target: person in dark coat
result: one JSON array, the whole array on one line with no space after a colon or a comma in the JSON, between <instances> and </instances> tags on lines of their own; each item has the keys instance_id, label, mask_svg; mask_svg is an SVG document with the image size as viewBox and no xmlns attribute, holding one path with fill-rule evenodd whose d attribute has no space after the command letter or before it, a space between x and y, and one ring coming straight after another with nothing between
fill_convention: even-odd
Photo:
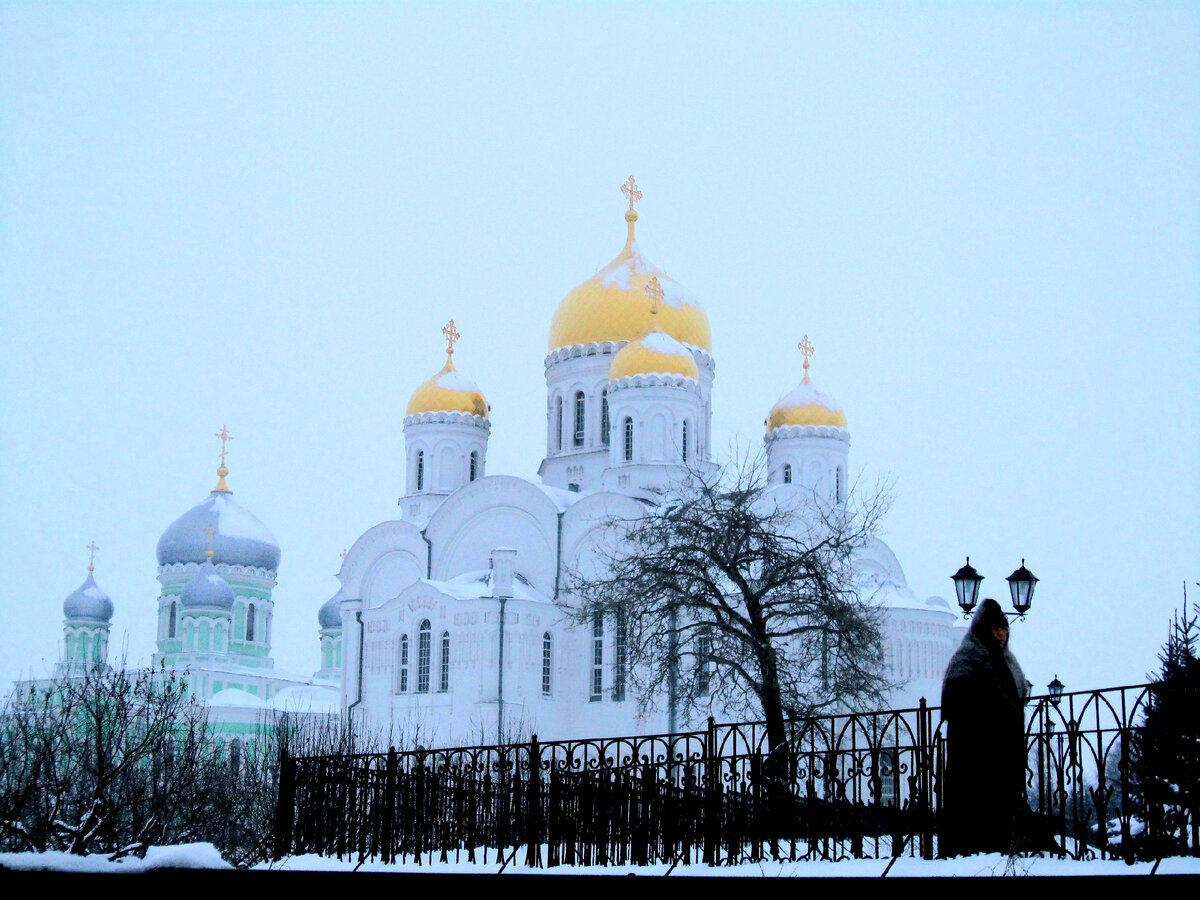
<instances>
[{"instance_id":1,"label":"person in dark coat","mask_svg":"<svg viewBox=\"0 0 1200 900\"><path fill-rule=\"evenodd\" d=\"M1018 829L1028 809L1025 791L1026 752L1024 732L1024 704L1031 688L1008 645L1008 618L995 600L986 598L977 610L969 631L948 664L943 683L941 706L947 733L947 756L940 826L940 855L947 856L987 852L1015 853L1022 841Z\"/></svg>"}]
</instances>

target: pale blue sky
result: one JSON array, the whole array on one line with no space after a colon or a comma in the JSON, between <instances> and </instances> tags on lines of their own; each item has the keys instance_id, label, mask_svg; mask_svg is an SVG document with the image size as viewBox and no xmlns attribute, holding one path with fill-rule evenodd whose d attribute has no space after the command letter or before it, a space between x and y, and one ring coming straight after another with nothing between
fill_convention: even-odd
<instances>
[{"instance_id":1,"label":"pale blue sky","mask_svg":"<svg viewBox=\"0 0 1200 900\"><path fill-rule=\"evenodd\" d=\"M632 172L644 191L638 235L644 252L704 302L715 338L714 446L760 441L766 411L801 378L797 340L811 335L814 381L847 409L853 469L894 479L897 494L886 532L917 595L951 595L949 576L969 553L993 595L1022 557L1041 579L1032 616L1014 631L1014 649L1039 685L1057 673L1073 688L1137 681L1150 669L1184 581L1200 581L1200 8L1193 4L614 5L322 4L6 4L0 5L0 370L3 380L0 679L55 659L63 598L84 579L89 540L99 543L96 578L115 600L114 645L127 631L131 658L152 651L157 536L214 486L220 425L231 429L230 486L282 543L275 630L277 664L301 672L317 668L316 608L335 591L338 556L365 528L393 516L403 487L401 422L409 392L443 364L441 325L453 316L463 336L455 359L493 404L489 472L535 476L545 435L544 359L549 321L560 298L618 252L625 236L619 185Z\"/></svg>"}]
</instances>

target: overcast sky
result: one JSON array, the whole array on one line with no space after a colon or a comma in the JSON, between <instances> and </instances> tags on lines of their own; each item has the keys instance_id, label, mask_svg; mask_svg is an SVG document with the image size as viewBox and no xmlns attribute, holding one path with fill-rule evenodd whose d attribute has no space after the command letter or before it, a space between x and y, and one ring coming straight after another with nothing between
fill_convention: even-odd
<instances>
[{"instance_id":1,"label":"overcast sky","mask_svg":"<svg viewBox=\"0 0 1200 900\"><path fill-rule=\"evenodd\" d=\"M90 540L97 541L96 579L114 599L113 646L142 661L153 651L158 535L215 486L221 425L233 432L228 463L234 496L267 524L282 545L274 634L277 666L307 673L318 668L316 609L335 592L339 554L370 526L393 517L404 486L402 422L409 393L443 365L442 325L453 316L462 336L454 359L493 404L488 472L535 477L545 441L544 361L550 318L562 297L621 250L625 229L620 184L633 173L644 193L637 230L642 251L706 305L715 355L714 447L760 442L765 413L803 374L796 341L811 336L814 382L847 410L853 471L895 484L885 535L918 596L953 596L949 577L970 553L988 594L1007 600L1003 578L1024 560L1041 579L1031 615L1014 629L1012 646L1039 687L1058 674L1070 689L1139 682L1152 667L1185 582L1200 597L1200 7L1195 4L710 4L700 5L0 4L0 371L3 379L0 532L0 679L41 671L57 657L64 597L84 580Z\"/></svg>"}]
</instances>

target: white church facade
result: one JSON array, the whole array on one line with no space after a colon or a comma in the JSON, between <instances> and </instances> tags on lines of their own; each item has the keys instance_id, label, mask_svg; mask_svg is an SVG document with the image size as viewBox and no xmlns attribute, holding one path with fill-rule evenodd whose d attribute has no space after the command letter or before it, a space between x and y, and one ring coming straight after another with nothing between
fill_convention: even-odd
<instances>
[{"instance_id":1,"label":"white church facade","mask_svg":"<svg viewBox=\"0 0 1200 900\"><path fill-rule=\"evenodd\" d=\"M549 738L662 732L697 720L700 711L668 708L642 716L628 684L625 638L617 622L573 624L570 611L578 602L565 589L567 574L584 563L599 524L609 515L638 516L659 490L678 482L689 468L713 466L710 442L715 365L707 315L691 294L640 254L635 238L637 188L632 178L622 188L629 199L626 243L614 260L565 296L552 317L545 366L547 415L546 451L535 479L486 474L491 411L481 390L454 367L455 323L443 330L448 339L446 366L412 393L404 422L406 481L400 519L378 523L352 545L339 572L340 590L321 609L322 638L341 661L341 706L354 723L380 734L420 733L440 744L518 739L532 733ZM886 643L892 679L904 686L890 697L893 708L915 705L922 696L936 704L942 672L960 637L956 616L941 598L917 599L909 589L899 562L882 541L875 540L857 559L864 591L886 610ZM781 491L807 492L833 503L844 499L849 461L849 434L844 411L808 379L807 338L804 381L769 410L764 438L770 482Z\"/></svg>"},{"instance_id":2,"label":"white church facade","mask_svg":"<svg viewBox=\"0 0 1200 900\"><path fill-rule=\"evenodd\" d=\"M399 519L379 523L359 537L342 559L339 590L317 612L320 661L311 674L277 671L271 649L280 547L264 523L235 500L226 480L224 428L217 485L207 498L172 522L158 542L156 664L188 671L194 695L209 704L215 724L232 734L246 734L281 711L339 718L387 741L419 734L425 745L520 739L537 732L543 739L661 732L692 723L710 710L671 709L669 702L643 717L630 685L625 637L617 621L572 622L567 574L585 566L601 522L612 515L635 517L690 469L716 468L711 453L712 388L716 371L708 318L696 298L640 254L635 238L637 188L631 177L627 183L626 242L614 260L565 296L550 320L546 380L546 445L536 478L487 474L491 411L482 391L453 363L458 333L450 322L445 367L413 391L403 423L407 466ZM942 672L960 637L959 619L943 599L914 597L896 556L876 539L857 558L863 593L884 609L890 680L902 685L889 699L893 709L916 705L921 696L937 703ZM838 504L847 490L850 438L843 409L810 381L806 337L804 381L770 408L765 421L765 452L772 491L805 493ZM63 668L104 662L114 603L96 583L90 564L87 579L64 603Z\"/></svg>"}]
</instances>

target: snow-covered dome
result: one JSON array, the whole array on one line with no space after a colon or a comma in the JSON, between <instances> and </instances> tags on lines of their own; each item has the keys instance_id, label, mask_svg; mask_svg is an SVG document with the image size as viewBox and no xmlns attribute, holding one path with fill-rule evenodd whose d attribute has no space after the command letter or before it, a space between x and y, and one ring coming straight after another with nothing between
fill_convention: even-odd
<instances>
[{"instance_id":1,"label":"snow-covered dome","mask_svg":"<svg viewBox=\"0 0 1200 900\"><path fill-rule=\"evenodd\" d=\"M323 629L339 629L343 626L340 609L340 604L343 598L341 589L321 606L318 613L319 626Z\"/></svg>"},{"instance_id":2,"label":"snow-covered dome","mask_svg":"<svg viewBox=\"0 0 1200 900\"><path fill-rule=\"evenodd\" d=\"M110 597L96 584L91 567L89 571L84 583L64 600L63 607L64 616L69 619L81 619L110 621L115 607Z\"/></svg>"},{"instance_id":3,"label":"snow-covered dome","mask_svg":"<svg viewBox=\"0 0 1200 900\"><path fill-rule=\"evenodd\" d=\"M635 240L634 224L639 216L631 207L626 213L627 242L617 257L593 276L572 290L560 303L551 322L549 337L549 349L592 343L632 341L652 331L651 305L644 290L651 277L656 275L664 291L657 326L679 342L711 352L712 344L708 318L700 304L681 286L642 255ZM641 196L631 178L622 189L631 188L631 201Z\"/></svg>"},{"instance_id":4,"label":"snow-covered dome","mask_svg":"<svg viewBox=\"0 0 1200 900\"><path fill-rule=\"evenodd\" d=\"M699 371L692 352L677 340L660 331L653 331L643 337L630 342L617 353L610 366L609 379L613 381L634 375L663 374L682 375L698 381Z\"/></svg>"},{"instance_id":5,"label":"snow-covered dome","mask_svg":"<svg viewBox=\"0 0 1200 900\"><path fill-rule=\"evenodd\" d=\"M830 426L844 428L848 427L846 417L840 405L829 395L819 390L807 380L806 374L806 380L778 401L772 408L767 419L767 430L772 431L782 426L799 425Z\"/></svg>"},{"instance_id":6,"label":"snow-covered dome","mask_svg":"<svg viewBox=\"0 0 1200 900\"><path fill-rule=\"evenodd\" d=\"M219 564L248 566L276 570L280 560L280 548L275 538L262 522L234 500L222 477L221 482L208 498L179 517L164 531L157 544L157 559L160 566L181 563L202 563L208 558L209 536L207 529L215 529L212 538L213 561Z\"/></svg>"},{"instance_id":7,"label":"snow-covered dome","mask_svg":"<svg viewBox=\"0 0 1200 900\"><path fill-rule=\"evenodd\" d=\"M183 609L203 609L232 610L235 602L234 592L230 586L217 571L210 560L206 560L183 587L180 596Z\"/></svg>"},{"instance_id":8,"label":"snow-covered dome","mask_svg":"<svg viewBox=\"0 0 1200 900\"><path fill-rule=\"evenodd\" d=\"M433 412L462 412L487 418L490 408L484 396L474 382L454 369L451 349L447 355L446 363L442 370L418 387L411 396L407 408L407 416Z\"/></svg>"}]
</instances>

